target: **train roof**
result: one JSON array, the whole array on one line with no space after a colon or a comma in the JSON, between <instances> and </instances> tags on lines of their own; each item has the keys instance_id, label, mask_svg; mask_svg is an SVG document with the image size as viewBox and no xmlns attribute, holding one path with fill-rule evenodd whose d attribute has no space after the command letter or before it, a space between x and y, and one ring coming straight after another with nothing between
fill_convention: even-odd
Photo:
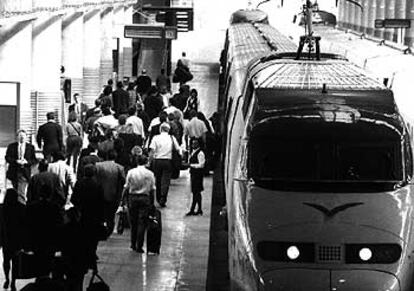
<instances>
[{"instance_id":1,"label":"train roof","mask_svg":"<svg viewBox=\"0 0 414 291\"><path fill-rule=\"evenodd\" d=\"M257 9L251 10L247 10L241 9L239 10L234 12L231 16L230 20L230 24L243 23L264 23L268 24L268 15L264 11Z\"/></svg>"},{"instance_id":2,"label":"train roof","mask_svg":"<svg viewBox=\"0 0 414 291\"><path fill-rule=\"evenodd\" d=\"M308 90L318 89L322 89L324 83L328 90L341 90L345 91L360 90L388 90L383 84L370 76L363 70L359 67L345 60L337 59L307 60L279 59L257 64L252 70L252 75L254 75L254 83L256 87L264 88Z\"/></svg>"},{"instance_id":3,"label":"train roof","mask_svg":"<svg viewBox=\"0 0 414 291\"><path fill-rule=\"evenodd\" d=\"M284 52L296 50L297 47L291 40L269 25L257 23L256 24L240 23L231 26L228 31L229 51L229 56L230 60L236 62L236 67L245 67L253 59L258 57L267 55L273 52Z\"/></svg>"},{"instance_id":4,"label":"train roof","mask_svg":"<svg viewBox=\"0 0 414 291\"><path fill-rule=\"evenodd\" d=\"M347 107L368 112L388 115L399 113L391 90L386 87L380 82L366 74L361 68L345 60L337 59L323 59L319 61L286 59L280 59L257 64L252 67L253 84L256 91L259 108L264 110L274 108L283 109L297 107L321 106L329 111L335 105L342 108ZM276 89L278 93L274 94Z\"/></svg>"}]
</instances>

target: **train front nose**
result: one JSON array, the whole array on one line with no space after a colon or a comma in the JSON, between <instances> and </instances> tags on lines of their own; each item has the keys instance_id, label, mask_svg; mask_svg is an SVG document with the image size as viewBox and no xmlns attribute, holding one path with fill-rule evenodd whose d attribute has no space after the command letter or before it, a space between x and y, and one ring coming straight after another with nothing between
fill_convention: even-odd
<instances>
[{"instance_id":1,"label":"train front nose","mask_svg":"<svg viewBox=\"0 0 414 291\"><path fill-rule=\"evenodd\" d=\"M303 269L284 269L265 272L262 277L261 290L270 291L270 290L285 291L307 291L311 290L320 291L354 291L358 290L371 291L400 291L398 279L394 276L384 272L364 270L325 270Z\"/></svg>"}]
</instances>

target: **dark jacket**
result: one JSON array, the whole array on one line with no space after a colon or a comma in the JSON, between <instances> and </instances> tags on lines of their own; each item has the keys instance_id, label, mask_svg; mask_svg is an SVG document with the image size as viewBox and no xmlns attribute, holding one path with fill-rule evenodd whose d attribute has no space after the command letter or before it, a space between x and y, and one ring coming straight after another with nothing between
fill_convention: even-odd
<instances>
[{"instance_id":1,"label":"dark jacket","mask_svg":"<svg viewBox=\"0 0 414 291\"><path fill-rule=\"evenodd\" d=\"M174 106L182 111L184 111L185 108L187 104L187 98L189 98L185 96L184 93L175 93L171 99L170 97L170 102L172 106Z\"/></svg>"},{"instance_id":2,"label":"dark jacket","mask_svg":"<svg viewBox=\"0 0 414 291\"><path fill-rule=\"evenodd\" d=\"M61 208L65 204L65 200L66 202L64 191L59 180L59 176L53 173L47 171L41 172L33 176L30 180L27 192L27 199L28 203L38 200L43 193L41 192L43 187L46 186L51 190L51 196L45 198L49 201Z\"/></svg>"},{"instance_id":3,"label":"dark jacket","mask_svg":"<svg viewBox=\"0 0 414 291\"><path fill-rule=\"evenodd\" d=\"M63 149L62 132L62 127L57 123L52 121L48 121L48 122L40 126L38 131L37 138L37 143L40 149L43 140L43 152L45 156L47 156L56 151L59 151Z\"/></svg>"},{"instance_id":4,"label":"dark jacket","mask_svg":"<svg viewBox=\"0 0 414 291\"><path fill-rule=\"evenodd\" d=\"M5 158L7 163L9 164L8 169L6 175L7 179L12 181L16 181L18 172L21 172L28 181L31 175L31 166L36 162L35 151L34 147L31 144L27 143L26 144L24 156L28 163L22 166L17 163L18 157L18 142L16 142L11 144L7 147L6 154Z\"/></svg>"},{"instance_id":5,"label":"dark jacket","mask_svg":"<svg viewBox=\"0 0 414 291\"><path fill-rule=\"evenodd\" d=\"M97 162L101 162L102 160L101 158L96 155L91 155L89 152L88 155L86 155L81 158L80 159L78 167L77 175L77 179L79 180L84 177L84 169L86 165L91 164L95 165Z\"/></svg>"},{"instance_id":6,"label":"dark jacket","mask_svg":"<svg viewBox=\"0 0 414 291\"><path fill-rule=\"evenodd\" d=\"M73 195L71 200L75 206L79 209L81 213L81 217L80 222L87 234L93 234L93 236L97 236L97 228L104 220L104 202L103 189L101 184L94 178L87 177L81 179L77 182L75 186ZM97 237L94 238L98 239Z\"/></svg>"},{"instance_id":7,"label":"dark jacket","mask_svg":"<svg viewBox=\"0 0 414 291\"><path fill-rule=\"evenodd\" d=\"M147 113L151 120L156 117L157 117L159 113L162 109L163 105L163 103L162 99L160 95L150 95L144 100L144 104L145 112Z\"/></svg>"},{"instance_id":8,"label":"dark jacket","mask_svg":"<svg viewBox=\"0 0 414 291\"><path fill-rule=\"evenodd\" d=\"M124 114L128 112L129 102L129 96L128 92L122 89L116 89L112 94L113 104L113 108L115 112L117 115Z\"/></svg>"},{"instance_id":9,"label":"dark jacket","mask_svg":"<svg viewBox=\"0 0 414 291\"><path fill-rule=\"evenodd\" d=\"M107 161L103 162L96 163L97 173L97 181L101 184L103 188L105 201L110 202L114 202L120 200L123 188L125 181L125 177L124 168L120 165L113 161Z\"/></svg>"},{"instance_id":10,"label":"dark jacket","mask_svg":"<svg viewBox=\"0 0 414 291\"><path fill-rule=\"evenodd\" d=\"M148 92L151 87L152 81L150 77L146 75L141 75L137 78L136 85L137 83L137 88L136 90L140 95L145 94Z\"/></svg>"}]
</instances>

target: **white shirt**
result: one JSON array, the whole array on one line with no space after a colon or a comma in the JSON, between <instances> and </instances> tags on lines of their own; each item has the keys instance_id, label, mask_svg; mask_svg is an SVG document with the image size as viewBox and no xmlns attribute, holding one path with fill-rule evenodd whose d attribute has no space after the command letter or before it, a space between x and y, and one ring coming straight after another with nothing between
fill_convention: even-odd
<instances>
[{"instance_id":1,"label":"white shirt","mask_svg":"<svg viewBox=\"0 0 414 291\"><path fill-rule=\"evenodd\" d=\"M198 162L197 164L190 164L190 167L193 168L204 168L205 164L205 156L204 152L200 150L197 156Z\"/></svg>"},{"instance_id":2,"label":"white shirt","mask_svg":"<svg viewBox=\"0 0 414 291\"><path fill-rule=\"evenodd\" d=\"M73 168L66 164L66 162L62 160L59 160L59 161L52 163L51 162L48 166L48 172L54 173L58 175L62 187L64 188L67 186L71 186L71 188L74 188L76 182L76 178L73 171Z\"/></svg>"},{"instance_id":3,"label":"white shirt","mask_svg":"<svg viewBox=\"0 0 414 291\"><path fill-rule=\"evenodd\" d=\"M166 107L170 106L169 105L169 100L172 96L171 93L167 92L163 94L160 94L162 98L163 102L163 106Z\"/></svg>"},{"instance_id":4,"label":"white shirt","mask_svg":"<svg viewBox=\"0 0 414 291\"><path fill-rule=\"evenodd\" d=\"M117 127L118 125L118 120L112 115L106 115L108 116L103 116L97 119L94 124L98 124L98 125L103 127L104 128L109 128L113 129Z\"/></svg>"},{"instance_id":5,"label":"white shirt","mask_svg":"<svg viewBox=\"0 0 414 291\"><path fill-rule=\"evenodd\" d=\"M25 151L26 145L26 143L24 142L22 143L18 143L18 160L23 160L24 158Z\"/></svg>"},{"instance_id":6,"label":"white shirt","mask_svg":"<svg viewBox=\"0 0 414 291\"><path fill-rule=\"evenodd\" d=\"M155 190L155 177L152 171L148 170L145 166L139 166L128 171L126 178L126 182L124 188L128 189L130 194L144 194L149 195L150 191Z\"/></svg>"},{"instance_id":7,"label":"white shirt","mask_svg":"<svg viewBox=\"0 0 414 291\"><path fill-rule=\"evenodd\" d=\"M181 149L178 144L176 139L172 136L165 132L162 132L158 135L154 136L149 147L150 149L154 151L154 159L172 159L172 148L174 142L174 147L181 153Z\"/></svg>"},{"instance_id":8,"label":"white shirt","mask_svg":"<svg viewBox=\"0 0 414 291\"><path fill-rule=\"evenodd\" d=\"M145 138L144 128L142 120L138 117L134 115L133 116L129 116L126 121L126 125L131 125L133 133L142 136L142 138Z\"/></svg>"},{"instance_id":9,"label":"white shirt","mask_svg":"<svg viewBox=\"0 0 414 291\"><path fill-rule=\"evenodd\" d=\"M199 120L197 117L193 117L186 125L184 131L184 135L191 137L199 138L203 136L208 130L206 126L203 121Z\"/></svg>"}]
</instances>

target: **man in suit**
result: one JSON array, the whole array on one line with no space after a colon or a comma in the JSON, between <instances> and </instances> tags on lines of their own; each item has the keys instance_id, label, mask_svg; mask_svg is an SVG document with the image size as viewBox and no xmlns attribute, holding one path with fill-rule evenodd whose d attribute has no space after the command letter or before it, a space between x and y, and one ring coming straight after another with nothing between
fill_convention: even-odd
<instances>
[{"instance_id":1,"label":"man in suit","mask_svg":"<svg viewBox=\"0 0 414 291\"><path fill-rule=\"evenodd\" d=\"M63 150L62 127L55 122L55 116L54 112L50 112L46 114L47 118L47 122L39 127L37 137L37 143L39 148L42 148L42 140L43 142L43 150L44 158L50 161L52 153Z\"/></svg>"},{"instance_id":2,"label":"man in suit","mask_svg":"<svg viewBox=\"0 0 414 291\"><path fill-rule=\"evenodd\" d=\"M103 162L96 163L97 172L96 176L99 184L103 186L105 205L104 210L105 220L107 224L108 230L108 236L112 233L115 225L114 220L116 211L119 205L125 181L125 174L124 169L122 166L115 162L117 155L115 150L110 150L108 153L108 160Z\"/></svg>"},{"instance_id":3,"label":"man in suit","mask_svg":"<svg viewBox=\"0 0 414 291\"><path fill-rule=\"evenodd\" d=\"M6 176L12 183L13 187L17 190L18 194L18 199L21 203L25 204L27 200L26 195L28 184L31 174L31 166L36 163L35 151L34 146L26 142L27 135L25 130L20 129L17 133L18 138L17 139L18 141L10 144L7 148L5 159L9 165L7 171Z\"/></svg>"},{"instance_id":4,"label":"man in suit","mask_svg":"<svg viewBox=\"0 0 414 291\"><path fill-rule=\"evenodd\" d=\"M123 84L121 81L117 82L117 88L113 93L112 91L113 106L116 116L118 116L122 114L126 114L128 112L129 102L129 96L128 92L123 89Z\"/></svg>"},{"instance_id":5,"label":"man in suit","mask_svg":"<svg viewBox=\"0 0 414 291\"><path fill-rule=\"evenodd\" d=\"M79 122L83 125L86 120L86 115L88 110L88 106L84 103L80 101L80 97L78 93L75 93L73 96L74 103L70 105L68 109L69 111L69 113L74 111L76 113L78 122Z\"/></svg>"}]
</instances>

